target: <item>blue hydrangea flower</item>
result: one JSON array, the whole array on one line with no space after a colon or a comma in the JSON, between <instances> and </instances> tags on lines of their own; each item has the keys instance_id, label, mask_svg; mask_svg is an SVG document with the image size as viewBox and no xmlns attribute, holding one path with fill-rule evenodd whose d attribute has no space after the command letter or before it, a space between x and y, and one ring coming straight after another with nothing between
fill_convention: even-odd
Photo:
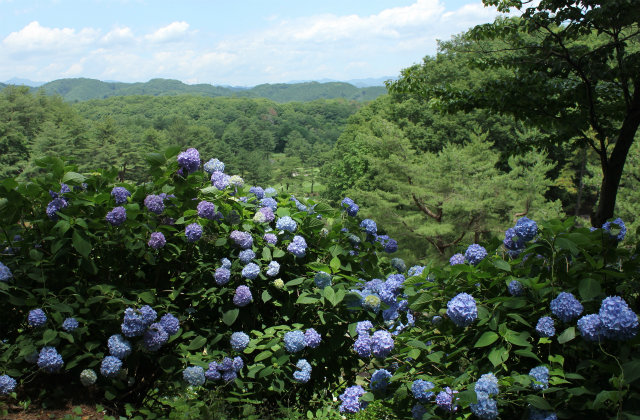
<instances>
[{"instance_id":1,"label":"blue hydrangea flower","mask_svg":"<svg viewBox=\"0 0 640 420\"><path fill-rule=\"evenodd\" d=\"M405 272L407 268L405 261L400 258L392 258L391 261L391 266L401 273Z\"/></svg>"},{"instance_id":2,"label":"blue hydrangea flower","mask_svg":"<svg viewBox=\"0 0 640 420\"><path fill-rule=\"evenodd\" d=\"M202 386L205 382L204 369L199 366L191 366L184 369L183 374L183 378L189 385L194 386Z\"/></svg>"},{"instance_id":3,"label":"blue hydrangea flower","mask_svg":"<svg viewBox=\"0 0 640 420\"><path fill-rule=\"evenodd\" d=\"M278 275L280 269L280 265L277 261L273 260L269 264L266 274L270 277L274 277Z\"/></svg>"},{"instance_id":4,"label":"blue hydrangea flower","mask_svg":"<svg viewBox=\"0 0 640 420\"><path fill-rule=\"evenodd\" d=\"M105 218L110 224L114 226L118 226L125 222L127 217L126 210L123 206L119 206L108 212Z\"/></svg>"},{"instance_id":5,"label":"blue hydrangea flower","mask_svg":"<svg viewBox=\"0 0 640 420\"><path fill-rule=\"evenodd\" d=\"M64 320L62 327L66 332L71 332L78 328L79 324L77 320L73 317L69 317Z\"/></svg>"},{"instance_id":6,"label":"blue hydrangea flower","mask_svg":"<svg viewBox=\"0 0 640 420\"><path fill-rule=\"evenodd\" d=\"M378 330L372 335L371 342L371 349L373 355L379 358L385 358L390 354L394 347L394 341L392 335L388 331L382 330Z\"/></svg>"},{"instance_id":7,"label":"blue hydrangea flower","mask_svg":"<svg viewBox=\"0 0 640 420\"><path fill-rule=\"evenodd\" d=\"M297 223L289 216L285 216L280 218L276 221L276 229L279 230L291 232L295 232L297 228Z\"/></svg>"},{"instance_id":8,"label":"blue hydrangea flower","mask_svg":"<svg viewBox=\"0 0 640 420\"><path fill-rule=\"evenodd\" d=\"M365 402L360 402L360 397L365 394L365 390L359 385L355 385L346 389L344 393L339 396L339 397L342 402L339 408L339 412L355 413L366 407L367 403Z\"/></svg>"},{"instance_id":9,"label":"blue hydrangea flower","mask_svg":"<svg viewBox=\"0 0 640 420\"><path fill-rule=\"evenodd\" d=\"M458 391L452 391L449 387L445 387L445 389L439 392L436 398L436 405L440 408L446 411L452 412L457 410L456 406L453 399L453 395Z\"/></svg>"},{"instance_id":10,"label":"blue hydrangea flower","mask_svg":"<svg viewBox=\"0 0 640 420\"><path fill-rule=\"evenodd\" d=\"M260 206L270 208L274 213L277 209L277 201L274 199L270 197L265 197L260 200Z\"/></svg>"},{"instance_id":11,"label":"blue hydrangea flower","mask_svg":"<svg viewBox=\"0 0 640 420\"><path fill-rule=\"evenodd\" d=\"M231 335L230 342L233 350L240 352L244 350L248 345L250 341L250 337L246 333L242 332L235 332Z\"/></svg>"},{"instance_id":12,"label":"blue hydrangea flower","mask_svg":"<svg viewBox=\"0 0 640 420\"><path fill-rule=\"evenodd\" d=\"M371 375L370 384L370 388L374 391L382 391L386 389L389 383L389 379L391 378L392 374L385 369L378 369Z\"/></svg>"},{"instance_id":13,"label":"blue hydrangea flower","mask_svg":"<svg viewBox=\"0 0 640 420\"><path fill-rule=\"evenodd\" d=\"M376 222L370 219L365 219L360 223L360 227L368 234L373 236L376 235L377 231L377 227Z\"/></svg>"},{"instance_id":14,"label":"blue hydrangea flower","mask_svg":"<svg viewBox=\"0 0 640 420\"><path fill-rule=\"evenodd\" d=\"M64 364L62 356L60 355L54 347L43 347L40 352L37 363L38 367L48 373L54 373L60 370Z\"/></svg>"},{"instance_id":15,"label":"blue hydrangea flower","mask_svg":"<svg viewBox=\"0 0 640 420\"><path fill-rule=\"evenodd\" d=\"M523 250L525 246L525 242L516 234L516 230L513 228L509 228L505 233L505 238L503 241L504 246L510 251L510 255L512 254L516 256Z\"/></svg>"},{"instance_id":16,"label":"blue hydrangea flower","mask_svg":"<svg viewBox=\"0 0 640 420\"><path fill-rule=\"evenodd\" d=\"M545 366L539 366L530 370L529 374L532 378L531 385L533 389L538 390L542 390L548 388L549 376L549 369Z\"/></svg>"},{"instance_id":17,"label":"blue hydrangea flower","mask_svg":"<svg viewBox=\"0 0 640 420\"><path fill-rule=\"evenodd\" d=\"M61 183L60 193L61 195L64 194L69 193L71 192L71 188L66 184L65 183Z\"/></svg>"},{"instance_id":18,"label":"blue hydrangea flower","mask_svg":"<svg viewBox=\"0 0 640 420\"><path fill-rule=\"evenodd\" d=\"M197 223L193 223L188 225L187 225L185 229L185 235L187 239L188 242L194 242L200 239L202 235L203 231L203 230L202 226Z\"/></svg>"},{"instance_id":19,"label":"blue hydrangea flower","mask_svg":"<svg viewBox=\"0 0 640 420\"><path fill-rule=\"evenodd\" d=\"M208 369L204 374L207 381L208 380L215 381L221 379L221 371L218 370L218 363L214 361L209 364Z\"/></svg>"},{"instance_id":20,"label":"blue hydrangea flower","mask_svg":"<svg viewBox=\"0 0 640 420\"><path fill-rule=\"evenodd\" d=\"M315 274L314 278L314 282L317 287L321 289L323 289L328 286L331 286L332 282L332 276L328 273L321 271L320 271Z\"/></svg>"},{"instance_id":21,"label":"blue hydrangea flower","mask_svg":"<svg viewBox=\"0 0 640 420\"><path fill-rule=\"evenodd\" d=\"M55 198L50 202L49 202L46 209L46 213L49 218L54 221L58 220L57 212L64 208L68 207L68 202L63 198Z\"/></svg>"},{"instance_id":22,"label":"blue hydrangea flower","mask_svg":"<svg viewBox=\"0 0 640 420\"><path fill-rule=\"evenodd\" d=\"M301 258L305 256L306 254L307 245L305 239L301 236L296 235L286 249L290 252L296 257Z\"/></svg>"},{"instance_id":23,"label":"blue hydrangea flower","mask_svg":"<svg viewBox=\"0 0 640 420\"><path fill-rule=\"evenodd\" d=\"M515 297L523 296L524 292L524 288L521 282L517 280L513 280L509 283L508 288L508 290L511 295Z\"/></svg>"},{"instance_id":24,"label":"blue hydrangea flower","mask_svg":"<svg viewBox=\"0 0 640 420\"><path fill-rule=\"evenodd\" d=\"M497 418L498 414L497 402L489 397L488 393L481 392L477 392L477 403L470 404L470 408L473 414L479 418L485 420L493 420Z\"/></svg>"},{"instance_id":25,"label":"blue hydrangea flower","mask_svg":"<svg viewBox=\"0 0 640 420\"><path fill-rule=\"evenodd\" d=\"M145 326L147 327L155 321L157 317L157 313L152 307L148 305L145 305L139 309L141 316Z\"/></svg>"},{"instance_id":26,"label":"blue hydrangea flower","mask_svg":"<svg viewBox=\"0 0 640 420\"><path fill-rule=\"evenodd\" d=\"M480 245L476 244L471 244L465 252L464 256L468 262L472 265L476 265L488 255L486 249Z\"/></svg>"},{"instance_id":27,"label":"blue hydrangea flower","mask_svg":"<svg viewBox=\"0 0 640 420\"><path fill-rule=\"evenodd\" d=\"M214 276L215 282L219 285L223 285L229 282L230 278L230 274L231 274L229 269L223 267L219 267L221 268L216 269Z\"/></svg>"},{"instance_id":28,"label":"blue hydrangea flower","mask_svg":"<svg viewBox=\"0 0 640 420\"><path fill-rule=\"evenodd\" d=\"M275 234L271 233L266 233L263 237L264 240L269 244L273 245L277 244L277 237Z\"/></svg>"},{"instance_id":29,"label":"blue hydrangea flower","mask_svg":"<svg viewBox=\"0 0 640 420\"><path fill-rule=\"evenodd\" d=\"M415 265L417 266L413 266L408 270L407 275L409 277L418 276L422 274L425 268L424 266L419 266Z\"/></svg>"},{"instance_id":30,"label":"blue hydrangea flower","mask_svg":"<svg viewBox=\"0 0 640 420\"><path fill-rule=\"evenodd\" d=\"M427 413L427 409L421 404L420 403L416 403L412 409L411 411L412 413L412 418L415 420L422 420L425 413L426 414Z\"/></svg>"},{"instance_id":31,"label":"blue hydrangea flower","mask_svg":"<svg viewBox=\"0 0 640 420\"><path fill-rule=\"evenodd\" d=\"M253 243L253 239L250 233L235 230L231 232L230 237L233 240L235 245L243 249L247 249L252 247Z\"/></svg>"},{"instance_id":32,"label":"blue hydrangea flower","mask_svg":"<svg viewBox=\"0 0 640 420\"><path fill-rule=\"evenodd\" d=\"M212 158L204 164L204 168L205 172L211 174L214 172L224 172L225 166L225 164L217 159L213 158Z\"/></svg>"},{"instance_id":33,"label":"blue hydrangea flower","mask_svg":"<svg viewBox=\"0 0 640 420\"><path fill-rule=\"evenodd\" d=\"M164 202L161 196L155 195L149 195L144 199L144 204L147 209L153 213L157 214L161 214L164 210Z\"/></svg>"},{"instance_id":34,"label":"blue hydrangea flower","mask_svg":"<svg viewBox=\"0 0 640 420\"><path fill-rule=\"evenodd\" d=\"M47 317L43 310L39 308L30 310L28 316L28 320L29 326L36 328L44 326L47 321Z\"/></svg>"},{"instance_id":35,"label":"blue hydrangea flower","mask_svg":"<svg viewBox=\"0 0 640 420\"><path fill-rule=\"evenodd\" d=\"M451 266L462 264L466 263L465 262L465 258L464 255L460 253L456 253L450 258L449 262Z\"/></svg>"},{"instance_id":36,"label":"blue hydrangea flower","mask_svg":"<svg viewBox=\"0 0 640 420\"><path fill-rule=\"evenodd\" d=\"M577 322L577 326L583 338L588 341L598 341L604 337L605 330L599 315L597 314L591 314L581 317Z\"/></svg>"},{"instance_id":37,"label":"blue hydrangea flower","mask_svg":"<svg viewBox=\"0 0 640 420\"><path fill-rule=\"evenodd\" d=\"M241 357L240 356L236 356L233 360L233 369L237 372L241 370L244 366L244 363Z\"/></svg>"},{"instance_id":38,"label":"blue hydrangea flower","mask_svg":"<svg viewBox=\"0 0 640 420\"><path fill-rule=\"evenodd\" d=\"M0 376L0 395L6 395L14 391L17 384L16 380L9 376L5 374L5 375Z\"/></svg>"},{"instance_id":39,"label":"blue hydrangea flower","mask_svg":"<svg viewBox=\"0 0 640 420\"><path fill-rule=\"evenodd\" d=\"M169 338L169 334L165 330L161 323L152 323L145 332L143 338L143 342L146 349L150 351L154 352L158 350L167 342Z\"/></svg>"},{"instance_id":40,"label":"blue hydrangea flower","mask_svg":"<svg viewBox=\"0 0 640 420\"><path fill-rule=\"evenodd\" d=\"M138 310L128 307L125 311L123 323L121 325L122 333L127 337L131 337L143 335L146 328L155 321L157 314L150 306L146 305Z\"/></svg>"},{"instance_id":41,"label":"blue hydrangea flower","mask_svg":"<svg viewBox=\"0 0 640 420\"><path fill-rule=\"evenodd\" d=\"M493 395L498 395L499 391L499 386L497 377L492 373L488 373L482 375L478 380L475 385L474 389L476 393L484 393L490 396Z\"/></svg>"},{"instance_id":42,"label":"blue hydrangea flower","mask_svg":"<svg viewBox=\"0 0 640 420\"><path fill-rule=\"evenodd\" d=\"M605 337L617 341L623 341L631 339L637 334L639 323L636 315L622 298L618 296L612 296L603 299L599 312L599 316L603 326Z\"/></svg>"},{"instance_id":43,"label":"blue hydrangea flower","mask_svg":"<svg viewBox=\"0 0 640 420\"><path fill-rule=\"evenodd\" d=\"M127 198L131 196L131 194L126 188L117 186L112 189L111 194L114 198L117 205L123 204L127 202Z\"/></svg>"},{"instance_id":44,"label":"blue hydrangea flower","mask_svg":"<svg viewBox=\"0 0 640 420\"><path fill-rule=\"evenodd\" d=\"M555 334L555 328L553 318L546 316L540 318L536 326L536 331L540 337L553 337Z\"/></svg>"},{"instance_id":45,"label":"blue hydrangea flower","mask_svg":"<svg viewBox=\"0 0 640 420\"><path fill-rule=\"evenodd\" d=\"M148 242L148 246L156 250L162 248L166 245L166 240L164 236L161 232L155 232L151 233L150 238Z\"/></svg>"},{"instance_id":46,"label":"blue hydrangea flower","mask_svg":"<svg viewBox=\"0 0 640 420\"><path fill-rule=\"evenodd\" d=\"M382 244L384 252L391 253L397 251L398 247L397 241L391 238L387 235L380 235L376 236L376 241Z\"/></svg>"},{"instance_id":47,"label":"blue hydrangea flower","mask_svg":"<svg viewBox=\"0 0 640 420\"><path fill-rule=\"evenodd\" d=\"M602 227L604 231L605 231L613 238L618 242L622 241L625 238L627 229L625 224L621 218L617 218L612 222L608 222L604 223ZM612 234L611 229L620 229L616 234Z\"/></svg>"},{"instance_id":48,"label":"blue hydrangea flower","mask_svg":"<svg viewBox=\"0 0 640 420\"><path fill-rule=\"evenodd\" d=\"M240 252L238 257L242 263L248 263L256 257L256 254L250 249L245 249Z\"/></svg>"},{"instance_id":49,"label":"blue hydrangea flower","mask_svg":"<svg viewBox=\"0 0 640 420\"><path fill-rule=\"evenodd\" d=\"M290 353L295 353L300 351L304 349L306 345L305 338L305 334L300 330L296 330L285 333L284 337L284 341L285 349Z\"/></svg>"},{"instance_id":50,"label":"blue hydrangea flower","mask_svg":"<svg viewBox=\"0 0 640 420\"><path fill-rule=\"evenodd\" d=\"M307 361L306 359L301 359L295 364L298 370L294 372L293 376L296 381L302 383L307 383L310 379L310 375L312 371L312 367Z\"/></svg>"},{"instance_id":51,"label":"blue hydrangea flower","mask_svg":"<svg viewBox=\"0 0 640 420\"><path fill-rule=\"evenodd\" d=\"M106 356L101 363L100 373L104 376L108 378L112 378L118 375L121 370L122 366L122 361L116 357L112 356Z\"/></svg>"},{"instance_id":52,"label":"blue hydrangea flower","mask_svg":"<svg viewBox=\"0 0 640 420\"><path fill-rule=\"evenodd\" d=\"M160 323L164 329L169 335L173 335L177 333L179 329L179 321L173 314L167 313L160 319Z\"/></svg>"},{"instance_id":53,"label":"blue hydrangea flower","mask_svg":"<svg viewBox=\"0 0 640 420\"><path fill-rule=\"evenodd\" d=\"M0 262L0 281L7 282L11 277L12 279L13 275L11 271L7 266Z\"/></svg>"},{"instance_id":54,"label":"blue hydrangea flower","mask_svg":"<svg viewBox=\"0 0 640 420\"><path fill-rule=\"evenodd\" d=\"M239 285L236 289L233 299L234 304L239 307L243 307L247 305L252 302L252 295L249 287L244 285Z\"/></svg>"},{"instance_id":55,"label":"blue hydrangea flower","mask_svg":"<svg viewBox=\"0 0 640 420\"><path fill-rule=\"evenodd\" d=\"M542 410L537 409L533 407L529 407L529 420L557 420L557 416L555 412Z\"/></svg>"},{"instance_id":56,"label":"blue hydrangea flower","mask_svg":"<svg viewBox=\"0 0 640 420\"><path fill-rule=\"evenodd\" d=\"M551 311L557 318L564 322L568 322L578 317L583 312L583 307L573 294L566 292L561 292L556 298L551 301Z\"/></svg>"},{"instance_id":57,"label":"blue hydrangea flower","mask_svg":"<svg viewBox=\"0 0 640 420\"><path fill-rule=\"evenodd\" d=\"M97 375L94 370L90 369L84 369L80 374L80 380L83 385L87 387L93 385L97 380Z\"/></svg>"},{"instance_id":58,"label":"blue hydrangea flower","mask_svg":"<svg viewBox=\"0 0 640 420\"><path fill-rule=\"evenodd\" d=\"M432 382L421 379L418 379L413 382L411 387L411 391L413 395L418 401L426 403L435 395L433 391L431 391L435 386Z\"/></svg>"},{"instance_id":59,"label":"blue hydrangea flower","mask_svg":"<svg viewBox=\"0 0 640 420\"><path fill-rule=\"evenodd\" d=\"M222 374L222 379L227 382L229 382L235 380L237 377L237 373L233 370L229 370L227 371L223 371Z\"/></svg>"},{"instance_id":60,"label":"blue hydrangea flower","mask_svg":"<svg viewBox=\"0 0 640 420\"><path fill-rule=\"evenodd\" d=\"M185 170L189 173L195 172L200 166L200 156L198 150L194 148L190 148L185 151L186 152L182 152L178 155L177 159L179 166Z\"/></svg>"},{"instance_id":61,"label":"blue hydrangea flower","mask_svg":"<svg viewBox=\"0 0 640 420\"><path fill-rule=\"evenodd\" d=\"M215 220L217 215L215 206L213 203L206 201L200 201L197 206L197 212L199 217L211 220Z\"/></svg>"},{"instance_id":62,"label":"blue hydrangea flower","mask_svg":"<svg viewBox=\"0 0 640 420\"><path fill-rule=\"evenodd\" d=\"M372 342L371 337L366 333L364 334L359 334L355 342L353 347L355 352L361 357L365 358L371 356L371 352Z\"/></svg>"},{"instance_id":63,"label":"blue hydrangea flower","mask_svg":"<svg viewBox=\"0 0 640 420\"><path fill-rule=\"evenodd\" d=\"M465 327L474 322L477 318L478 313L475 299L470 295L466 293L460 293L447 303L447 314L452 321L459 327Z\"/></svg>"},{"instance_id":64,"label":"blue hydrangea flower","mask_svg":"<svg viewBox=\"0 0 640 420\"><path fill-rule=\"evenodd\" d=\"M221 265L222 267L227 269L231 269L232 264L230 260L227 258L223 258L219 261L221 261Z\"/></svg>"},{"instance_id":65,"label":"blue hydrangea flower","mask_svg":"<svg viewBox=\"0 0 640 420\"><path fill-rule=\"evenodd\" d=\"M264 189L258 186L252 186L251 188L250 186L249 192L254 194L258 200L264 198Z\"/></svg>"},{"instance_id":66,"label":"blue hydrangea flower","mask_svg":"<svg viewBox=\"0 0 640 420\"><path fill-rule=\"evenodd\" d=\"M368 320L364 321L357 322L356 331L358 335L364 334L368 334L371 329L373 329L373 324Z\"/></svg>"},{"instance_id":67,"label":"blue hydrangea flower","mask_svg":"<svg viewBox=\"0 0 640 420\"><path fill-rule=\"evenodd\" d=\"M310 348L317 348L320 344L322 340L322 338L320 334L313 328L309 328L304 332L305 345Z\"/></svg>"},{"instance_id":68,"label":"blue hydrangea flower","mask_svg":"<svg viewBox=\"0 0 640 420\"><path fill-rule=\"evenodd\" d=\"M220 171L214 171L211 175L210 179L213 186L219 190L223 190L229 186L230 181L230 177L226 174Z\"/></svg>"},{"instance_id":69,"label":"blue hydrangea flower","mask_svg":"<svg viewBox=\"0 0 640 420\"><path fill-rule=\"evenodd\" d=\"M260 268L257 264L253 263L248 263L242 270L242 276L245 278L253 280L254 279L258 276L260 272Z\"/></svg>"},{"instance_id":70,"label":"blue hydrangea flower","mask_svg":"<svg viewBox=\"0 0 640 420\"><path fill-rule=\"evenodd\" d=\"M534 238L538 231L538 228L536 222L526 217L522 217L517 221L515 226L513 229L518 238L525 242L531 241Z\"/></svg>"},{"instance_id":71,"label":"blue hydrangea flower","mask_svg":"<svg viewBox=\"0 0 640 420\"><path fill-rule=\"evenodd\" d=\"M119 334L115 334L108 338L107 343L110 355L122 360L131 354L132 348L130 342L122 337L123 336Z\"/></svg>"},{"instance_id":72,"label":"blue hydrangea flower","mask_svg":"<svg viewBox=\"0 0 640 420\"><path fill-rule=\"evenodd\" d=\"M271 187L269 187L264 190L264 192L266 197L274 197L278 195L278 194L275 188Z\"/></svg>"}]
</instances>

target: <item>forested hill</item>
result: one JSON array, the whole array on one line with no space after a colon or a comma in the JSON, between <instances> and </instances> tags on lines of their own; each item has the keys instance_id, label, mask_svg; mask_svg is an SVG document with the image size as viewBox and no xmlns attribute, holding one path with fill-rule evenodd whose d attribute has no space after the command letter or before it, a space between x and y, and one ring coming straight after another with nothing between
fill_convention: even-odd
<instances>
[{"instance_id":1,"label":"forested hill","mask_svg":"<svg viewBox=\"0 0 640 420\"><path fill-rule=\"evenodd\" d=\"M60 79L45 84L35 90L42 89L48 94L60 94L65 101L72 102L100 99L115 96L142 95L159 96L169 96L183 94L211 97L225 96L229 97L264 98L278 102L309 101L320 99L334 99L339 98L358 101L370 101L385 93L387 88L379 86L359 88L345 82L331 82L325 83L311 82L287 84L264 84L249 88L226 87L207 84L188 85L177 80L163 79L153 79L144 83L105 82L93 79L82 78Z\"/></svg>"}]
</instances>

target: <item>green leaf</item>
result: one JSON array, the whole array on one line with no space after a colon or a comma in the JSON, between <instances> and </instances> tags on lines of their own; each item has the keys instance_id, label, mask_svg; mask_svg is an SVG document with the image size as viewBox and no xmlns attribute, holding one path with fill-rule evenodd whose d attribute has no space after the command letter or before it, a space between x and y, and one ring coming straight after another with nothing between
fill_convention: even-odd
<instances>
[{"instance_id":1,"label":"green leaf","mask_svg":"<svg viewBox=\"0 0 640 420\"><path fill-rule=\"evenodd\" d=\"M305 279L301 277L289 281L284 285L289 286L294 286L299 285L303 283Z\"/></svg>"},{"instance_id":2,"label":"green leaf","mask_svg":"<svg viewBox=\"0 0 640 420\"><path fill-rule=\"evenodd\" d=\"M496 367L507 361L509 356L509 351L503 347L501 347L492 349L488 356L489 360L490 360L494 367Z\"/></svg>"},{"instance_id":3,"label":"green leaf","mask_svg":"<svg viewBox=\"0 0 640 420\"><path fill-rule=\"evenodd\" d=\"M563 344L572 340L575 338L575 327L570 327L565 330L558 336L558 340L559 344Z\"/></svg>"},{"instance_id":4,"label":"green leaf","mask_svg":"<svg viewBox=\"0 0 640 420\"><path fill-rule=\"evenodd\" d=\"M155 294L150 291L147 291L140 293L138 296L142 301L148 304L153 304L155 299Z\"/></svg>"},{"instance_id":5,"label":"green leaf","mask_svg":"<svg viewBox=\"0 0 640 420\"><path fill-rule=\"evenodd\" d=\"M493 265L497 268L501 270L509 272L511 271L511 267L509 263L506 261L499 259L493 261Z\"/></svg>"},{"instance_id":6,"label":"green leaf","mask_svg":"<svg viewBox=\"0 0 640 420\"><path fill-rule=\"evenodd\" d=\"M541 361L538 356L529 350L525 349L517 349L519 350L515 350L514 353L520 356L531 358L538 360L540 363Z\"/></svg>"},{"instance_id":7,"label":"green leaf","mask_svg":"<svg viewBox=\"0 0 640 420\"><path fill-rule=\"evenodd\" d=\"M301 294L296 301L296 304L314 304L318 302L318 298L314 298L304 294Z\"/></svg>"},{"instance_id":8,"label":"green leaf","mask_svg":"<svg viewBox=\"0 0 640 420\"><path fill-rule=\"evenodd\" d=\"M47 329L43 334L43 340L45 344L49 343L54 340L57 336L57 332L54 330Z\"/></svg>"},{"instance_id":9,"label":"green leaf","mask_svg":"<svg viewBox=\"0 0 640 420\"><path fill-rule=\"evenodd\" d=\"M553 407L543 398L537 395L531 395L527 396L527 402L533 406L534 407L543 410L552 411Z\"/></svg>"},{"instance_id":10,"label":"green leaf","mask_svg":"<svg viewBox=\"0 0 640 420\"><path fill-rule=\"evenodd\" d=\"M374 401L374 396L371 392L367 392L361 396L359 400L369 402Z\"/></svg>"},{"instance_id":11,"label":"green leaf","mask_svg":"<svg viewBox=\"0 0 640 420\"><path fill-rule=\"evenodd\" d=\"M273 253L273 258L280 258L284 256L285 254L285 252L283 250L279 249L274 249Z\"/></svg>"},{"instance_id":12,"label":"green leaf","mask_svg":"<svg viewBox=\"0 0 640 420\"><path fill-rule=\"evenodd\" d=\"M340 259L336 256L332 258L329 265L334 273L338 271L341 265Z\"/></svg>"},{"instance_id":13,"label":"green leaf","mask_svg":"<svg viewBox=\"0 0 640 420\"><path fill-rule=\"evenodd\" d=\"M591 300L599 296L602 292L600 283L596 280L592 278L584 278L580 281L579 288L579 293L583 300Z\"/></svg>"},{"instance_id":14,"label":"green leaf","mask_svg":"<svg viewBox=\"0 0 640 420\"><path fill-rule=\"evenodd\" d=\"M198 336L191 341L187 348L189 350L195 350L200 348L204 346L207 342L206 338L202 336Z\"/></svg>"},{"instance_id":15,"label":"green leaf","mask_svg":"<svg viewBox=\"0 0 640 420\"><path fill-rule=\"evenodd\" d=\"M520 346L527 347L531 346L527 339L530 337L529 333L525 332L516 333L516 332L509 329L505 335L505 340L513 344Z\"/></svg>"},{"instance_id":16,"label":"green leaf","mask_svg":"<svg viewBox=\"0 0 640 420\"><path fill-rule=\"evenodd\" d=\"M622 365L624 381L629 384L640 378L640 360L636 359L626 363Z\"/></svg>"},{"instance_id":17,"label":"green leaf","mask_svg":"<svg viewBox=\"0 0 640 420\"><path fill-rule=\"evenodd\" d=\"M258 362L262 360L264 360L268 358L273 354L272 351L268 350L265 350L260 353L254 358L254 362Z\"/></svg>"},{"instance_id":18,"label":"green leaf","mask_svg":"<svg viewBox=\"0 0 640 420\"><path fill-rule=\"evenodd\" d=\"M556 238L556 239L554 244L557 248L569 250L573 255L577 255L579 252L579 250L574 242L566 238L560 237Z\"/></svg>"},{"instance_id":19,"label":"green leaf","mask_svg":"<svg viewBox=\"0 0 640 420\"><path fill-rule=\"evenodd\" d=\"M331 286L326 286L323 291L323 294L326 299L334 306L335 306L334 299L335 301L335 293Z\"/></svg>"},{"instance_id":20,"label":"green leaf","mask_svg":"<svg viewBox=\"0 0 640 420\"><path fill-rule=\"evenodd\" d=\"M234 308L224 313L222 317L223 322L228 326L231 326L236 320L239 314L239 310L238 308Z\"/></svg>"},{"instance_id":21,"label":"green leaf","mask_svg":"<svg viewBox=\"0 0 640 420\"><path fill-rule=\"evenodd\" d=\"M73 246L77 252L81 254L83 257L87 258L91 251L92 247L90 242L85 238L76 230L73 231L72 240Z\"/></svg>"},{"instance_id":22,"label":"green leaf","mask_svg":"<svg viewBox=\"0 0 640 420\"><path fill-rule=\"evenodd\" d=\"M267 290L264 290L262 294L262 299L264 303L268 302L272 297L268 292Z\"/></svg>"},{"instance_id":23,"label":"green leaf","mask_svg":"<svg viewBox=\"0 0 640 420\"><path fill-rule=\"evenodd\" d=\"M74 172L67 172L63 177L61 181L63 183L69 183L73 185L81 185L86 179L84 175Z\"/></svg>"},{"instance_id":24,"label":"green leaf","mask_svg":"<svg viewBox=\"0 0 640 420\"><path fill-rule=\"evenodd\" d=\"M481 337L477 340L474 346L475 347L483 347L488 346L495 342L499 337L500 336L496 333L492 331L488 331L484 333L483 333Z\"/></svg>"},{"instance_id":25,"label":"green leaf","mask_svg":"<svg viewBox=\"0 0 640 420\"><path fill-rule=\"evenodd\" d=\"M262 255L262 259L267 262L271 261L272 259L271 252L268 246L264 246L266 247L263 247Z\"/></svg>"}]
</instances>

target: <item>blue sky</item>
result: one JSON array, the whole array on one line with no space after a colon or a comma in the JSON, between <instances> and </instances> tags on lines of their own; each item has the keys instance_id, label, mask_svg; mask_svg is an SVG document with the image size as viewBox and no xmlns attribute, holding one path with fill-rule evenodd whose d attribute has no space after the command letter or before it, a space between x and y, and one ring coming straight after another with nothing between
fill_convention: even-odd
<instances>
[{"instance_id":1,"label":"blue sky","mask_svg":"<svg viewBox=\"0 0 640 420\"><path fill-rule=\"evenodd\" d=\"M42 81L71 77L82 77L129 82L144 81L157 77L177 79L189 83L206 83L243 86L301 80L337 79L344 80L397 75L401 69L421 61L423 56L436 53L436 39L446 39L477 24L492 21L498 12L484 7L480 0L325 0L321 1L299 0L238 0L234 1L202 0L0 0L0 81L16 77Z\"/></svg>"}]
</instances>

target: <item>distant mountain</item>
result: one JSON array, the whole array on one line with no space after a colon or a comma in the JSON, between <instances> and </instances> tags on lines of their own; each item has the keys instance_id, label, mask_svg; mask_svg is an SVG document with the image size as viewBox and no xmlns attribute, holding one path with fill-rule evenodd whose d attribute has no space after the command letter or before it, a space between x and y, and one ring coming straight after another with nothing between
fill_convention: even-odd
<instances>
[{"instance_id":1,"label":"distant mountain","mask_svg":"<svg viewBox=\"0 0 640 420\"><path fill-rule=\"evenodd\" d=\"M6 84L2 83L0 83L0 89L2 89L7 86Z\"/></svg>"},{"instance_id":2,"label":"distant mountain","mask_svg":"<svg viewBox=\"0 0 640 420\"><path fill-rule=\"evenodd\" d=\"M385 81L390 80L396 80L398 77L385 76L387 77L374 78L354 79L346 81L348 83L360 88L362 87L385 86Z\"/></svg>"},{"instance_id":3,"label":"distant mountain","mask_svg":"<svg viewBox=\"0 0 640 420\"><path fill-rule=\"evenodd\" d=\"M368 101L386 93L386 88L381 86L369 87L357 87L351 84L342 82L334 82L324 83L312 82L288 84L263 84L251 88L225 87L206 84L187 85L177 80L165 79L153 79L144 83L105 82L93 79L81 78L74 79L62 79L43 84L40 88L48 94L60 94L65 101L72 102L106 98L113 96L143 95L160 96L167 96L183 94L212 97L221 96L228 96L258 98L266 98L278 102L305 101L312 101L318 99L326 99L343 98L349 100Z\"/></svg>"},{"instance_id":4,"label":"distant mountain","mask_svg":"<svg viewBox=\"0 0 640 420\"><path fill-rule=\"evenodd\" d=\"M46 83L44 82L40 82L29 80L30 79L16 78L15 77L7 81L3 84L10 85L8 84L17 85L22 85L32 87L38 87Z\"/></svg>"}]
</instances>

